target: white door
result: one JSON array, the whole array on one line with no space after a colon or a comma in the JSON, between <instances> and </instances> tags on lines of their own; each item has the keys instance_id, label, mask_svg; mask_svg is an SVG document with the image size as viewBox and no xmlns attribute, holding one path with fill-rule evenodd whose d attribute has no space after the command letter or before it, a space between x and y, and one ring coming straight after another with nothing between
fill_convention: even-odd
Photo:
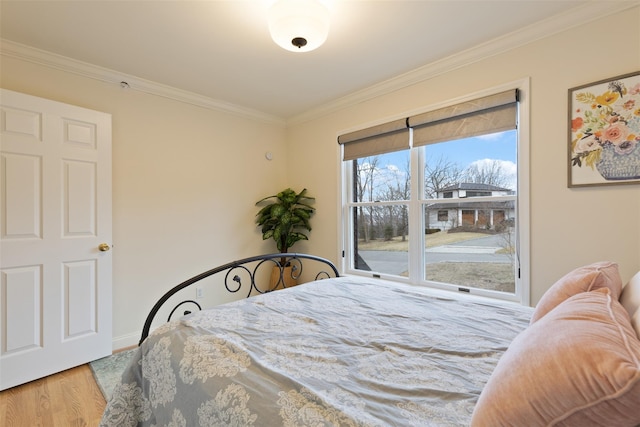
<instances>
[{"instance_id":1,"label":"white door","mask_svg":"<svg viewBox=\"0 0 640 427\"><path fill-rule=\"evenodd\" d=\"M52 374L111 354L112 336L112 319L111 184L111 115L6 90L0 89L1 122L0 127L0 314L0 390Z\"/></svg>"}]
</instances>

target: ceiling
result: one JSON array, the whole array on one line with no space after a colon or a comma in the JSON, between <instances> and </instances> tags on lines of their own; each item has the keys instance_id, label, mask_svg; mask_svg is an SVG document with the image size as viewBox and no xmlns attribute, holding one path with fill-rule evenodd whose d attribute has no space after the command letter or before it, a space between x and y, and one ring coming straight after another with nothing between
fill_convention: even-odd
<instances>
[{"instance_id":1,"label":"ceiling","mask_svg":"<svg viewBox=\"0 0 640 427\"><path fill-rule=\"evenodd\" d=\"M638 3L617 1L543 0L453 0L401 1L333 0L331 29L326 43L313 52L293 53L280 48L271 39L267 28L265 0L178 0L174 1L78 0L64 1L2 0L0 4L0 37L6 41L39 49L109 70L133 86L149 82L270 116L285 121L415 70L504 39L504 35L512 33L521 34L532 25L558 32L549 22L567 26L571 16L583 16L585 9L599 3L599 14L605 8L620 9L620 5ZM532 37L543 37L539 32L530 32Z\"/></svg>"}]
</instances>

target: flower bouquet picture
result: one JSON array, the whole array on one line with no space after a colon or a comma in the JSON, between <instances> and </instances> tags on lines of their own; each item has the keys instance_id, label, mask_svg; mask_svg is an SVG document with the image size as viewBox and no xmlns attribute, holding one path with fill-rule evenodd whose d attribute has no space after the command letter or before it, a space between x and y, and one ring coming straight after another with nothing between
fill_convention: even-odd
<instances>
[{"instance_id":1,"label":"flower bouquet picture","mask_svg":"<svg viewBox=\"0 0 640 427\"><path fill-rule=\"evenodd\" d=\"M569 89L569 163L568 186L572 187L596 185L640 183L640 72L629 74Z\"/></svg>"}]
</instances>

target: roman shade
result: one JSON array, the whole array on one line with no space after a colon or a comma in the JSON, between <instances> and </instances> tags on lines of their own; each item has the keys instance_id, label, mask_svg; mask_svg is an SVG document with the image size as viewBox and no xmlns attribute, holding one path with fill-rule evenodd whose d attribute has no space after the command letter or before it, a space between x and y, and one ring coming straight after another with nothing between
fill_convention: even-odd
<instances>
[{"instance_id":1,"label":"roman shade","mask_svg":"<svg viewBox=\"0 0 640 427\"><path fill-rule=\"evenodd\" d=\"M410 147L410 131L407 125L407 119L403 118L379 125L341 135L338 138L338 143L344 146L343 153L343 160L349 160L407 149Z\"/></svg>"},{"instance_id":2,"label":"roman shade","mask_svg":"<svg viewBox=\"0 0 640 427\"><path fill-rule=\"evenodd\" d=\"M503 92L412 116L407 119L408 126L413 128L413 147L498 132L517 128L517 88Z\"/></svg>"}]
</instances>

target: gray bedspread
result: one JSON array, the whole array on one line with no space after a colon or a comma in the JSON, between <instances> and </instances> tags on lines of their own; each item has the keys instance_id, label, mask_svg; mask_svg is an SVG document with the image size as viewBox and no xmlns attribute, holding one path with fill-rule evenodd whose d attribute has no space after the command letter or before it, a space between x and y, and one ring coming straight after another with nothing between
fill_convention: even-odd
<instances>
[{"instance_id":1,"label":"gray bedspread","mask_svg":"<svg viewBox=\"0 0 640 427\"><path fill-rule=\"evenodd\" d=\"M470 298L439 296L424 288L372 279L341 277L307 284L218 306L166 324L156 329L142 345L116 387L104 413L101 425L112 426L468 426L475 403L499 358L515 336L527 326L532 309L515 305L476 301Z\"/></svg>"}]
</instances>

